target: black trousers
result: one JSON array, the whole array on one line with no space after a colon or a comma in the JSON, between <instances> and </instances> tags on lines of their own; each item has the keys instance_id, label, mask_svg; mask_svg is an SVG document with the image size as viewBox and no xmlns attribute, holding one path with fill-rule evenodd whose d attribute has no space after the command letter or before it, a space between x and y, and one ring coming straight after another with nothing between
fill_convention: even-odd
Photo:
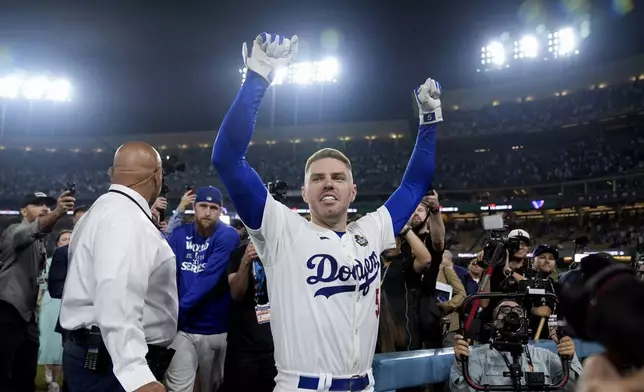
<instances>
[{"instance_id":1,"label":"black trousers","mask_svg":"<svg viewBox=\"0 0 644 392\"><path fill-rule=\"evenodd\" d=\"M14 306L4 301L0 301L0 392L35 392L35 380L37 372L37 365L39 345L37 330L37 326L34 319L26 323Z\"/></svg>"},{"instance_id":2,"label":"black trousers","mask_svg":"<svg viewBox=\"0 0 644 392\"><path fill-rule=\"evenodd\" d=\"M64 382L69 392L124 392L124 390L114 375L112 369L112 363L109 364L109 370L103 373L85 369L84 362L86 349L68 339L65 344L63 355L63 366Z\"/></svg>"},{"instance_id":3,"label":"black trousers","mask_svg":"<svg viewBox=\"0 0 644 392\"><path fill-rule=\"evenodd\" d=\"M255 392L272 392L275 387L275 379L277 372L272 351L266 353L248 352L239 351L229 345L226 352L223 391L228 392L250 391Z\"/></svg>"}]
</instances>

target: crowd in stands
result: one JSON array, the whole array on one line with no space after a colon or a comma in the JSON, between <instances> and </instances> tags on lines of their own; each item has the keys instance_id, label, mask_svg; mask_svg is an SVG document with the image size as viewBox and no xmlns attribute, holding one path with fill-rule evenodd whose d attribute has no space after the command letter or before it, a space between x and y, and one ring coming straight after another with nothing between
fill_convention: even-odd
<instances>
[{"instance_id":1,"label":"crowd in stands","mask_svg":"<svg viewBox=\"0 0 644 392\"><path fill-rule=\"evenodd\" d=\"M461 136L457 138L443 138L439 139L435 188L439 190L468 190L507 187L527 187L644 172L644 137L640 131L644 123L637 115L627 116L644 108L643 82L638 81L628 85L579 91L542 100L491 106L475 111L452 111L447 116L450 120L440 130L441 136ZM266 181L285 180L294 190L303 182L303 164L314 151L322 147L333 147L344 151L352 160L354 177L361 193L389 193L398 185L413 146L413 138L408 134L401 138L378 138L371 141L359 136L349 140L303 141L294 144L286 140L271 144L257 143L251 146L248 153L249 161ZM19 150L8 148L0 151L0 200L16 199L36 189L56 195L70 182L75 181L79 196L90 199L103 193L109 181L107 172L112 156L111 152ZM167 175L171 197L179 197L187 185L221 185L210 162L210 148L196 147L161 151L164 156L176 156L186 169ZM617 131L605 129L600 120L589 130L570 131L559 127L566 124L588 122L604 119L624 115ZM640 184L638 179L616 182L616 189L635 188ZM519 132L533 130L535 125L545 132ZM462 136L484 134L484 138ZM511 137L502 132L514 131Z\"/></svg>"},{"instance_id":2,"label":"crowd in stands","mask_svg":"<svg viewBox=\"0 0 644 392\"><path fill-rule=\"evenodd\" d=\"M585 214L570 216L560 216L521 218L511 214L505 217L505 223L510 228L520 228L528 231L536 244L546 244L555 245L563 249L573 250L575 246L574 241L579 238L586 237L588 248L593 250L612 249L630 249L635 247L638 241L644 242L644 210L624 210L600 214ZM480 218L465 220L450 220L446 225L446 237L451 250L458 252L469 252L480 249L484 240L484 233Z\"/></svg>"}]
</instances>

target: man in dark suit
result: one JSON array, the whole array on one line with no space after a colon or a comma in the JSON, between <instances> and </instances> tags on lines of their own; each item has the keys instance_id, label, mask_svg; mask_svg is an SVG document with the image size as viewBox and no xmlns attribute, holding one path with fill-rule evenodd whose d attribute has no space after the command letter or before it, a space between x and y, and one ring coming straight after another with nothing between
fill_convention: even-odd
<instances>
[{"instance_id":1,"label":"man in dark suit","mask_svg":"<svg viewBox=\"0 0 644 392\"><path fill-rule=\"evenodd\" d=\"M63 291L68 269L68 245L56 248L53 254L48 277L48 290L51 297L54 298L62 299ZM86 212L87 208L82 206L75 209L72 216L74 226ZM55 329L56 332L62 335L63 347L66 340L66 332L61 326L58 320ZM68 387L63 380L62 392L68 392Z\"/></svg>"},{"instance_id":2,"label":"man in dark suit","mask_svg":"<svg viewBox=\"0 0 644 392\"><path fill-rule=\"evenodd\" d=\"M62 299L62 295L68 267L68 246L67 245L58 248L54 251L48 277L48 290L51 297L54 298ZM74 226L87 210L87 207L79 207L74 210L72 217ZM56 331L62 334L62 329L58 323Z\"/></svg>"}]
</instances>

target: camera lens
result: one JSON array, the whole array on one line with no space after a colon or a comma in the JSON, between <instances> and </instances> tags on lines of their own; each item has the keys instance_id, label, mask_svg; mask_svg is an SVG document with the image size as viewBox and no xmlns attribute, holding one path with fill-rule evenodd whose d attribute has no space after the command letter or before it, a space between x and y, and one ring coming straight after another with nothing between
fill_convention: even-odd
<instances>
[{"instance_id":1,"label":"camera lens","mask_svg":"<svg viewBox=\"0 0 644 392\"><path fill-rule=\"evenodd\" d=\"M504 319L505 329L512 332L515 332L519 330L521 326L521 316L518 312L514 311L511 311L506 315Z\"/></svg>"}]
</instances>

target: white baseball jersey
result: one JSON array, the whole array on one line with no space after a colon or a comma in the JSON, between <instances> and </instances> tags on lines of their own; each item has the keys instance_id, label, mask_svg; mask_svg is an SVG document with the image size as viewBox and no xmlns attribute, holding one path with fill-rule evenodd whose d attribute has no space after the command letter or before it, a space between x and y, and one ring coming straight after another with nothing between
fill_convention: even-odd
<instances>
[{"instance_id":1,"label":"white baseball jersey","mask_svg":"<svg viewBox=\"0 0 644 392\"><path fill-rule=\"evenodd\" d=\"M280 373L312 375L330 375L334 377L348 377L365 374L370 370L375 350L379 321L380 281L380 253L396 246L390 213L384 206L348 225L346 233L341 237L336 232L314 225L268 195L261 226L258 230L248 230L257 252L265 267L271 310L271 328L274 340L276 366ZM280 385L280 374L275 380Z\"/></svg>"}]
</instances>

